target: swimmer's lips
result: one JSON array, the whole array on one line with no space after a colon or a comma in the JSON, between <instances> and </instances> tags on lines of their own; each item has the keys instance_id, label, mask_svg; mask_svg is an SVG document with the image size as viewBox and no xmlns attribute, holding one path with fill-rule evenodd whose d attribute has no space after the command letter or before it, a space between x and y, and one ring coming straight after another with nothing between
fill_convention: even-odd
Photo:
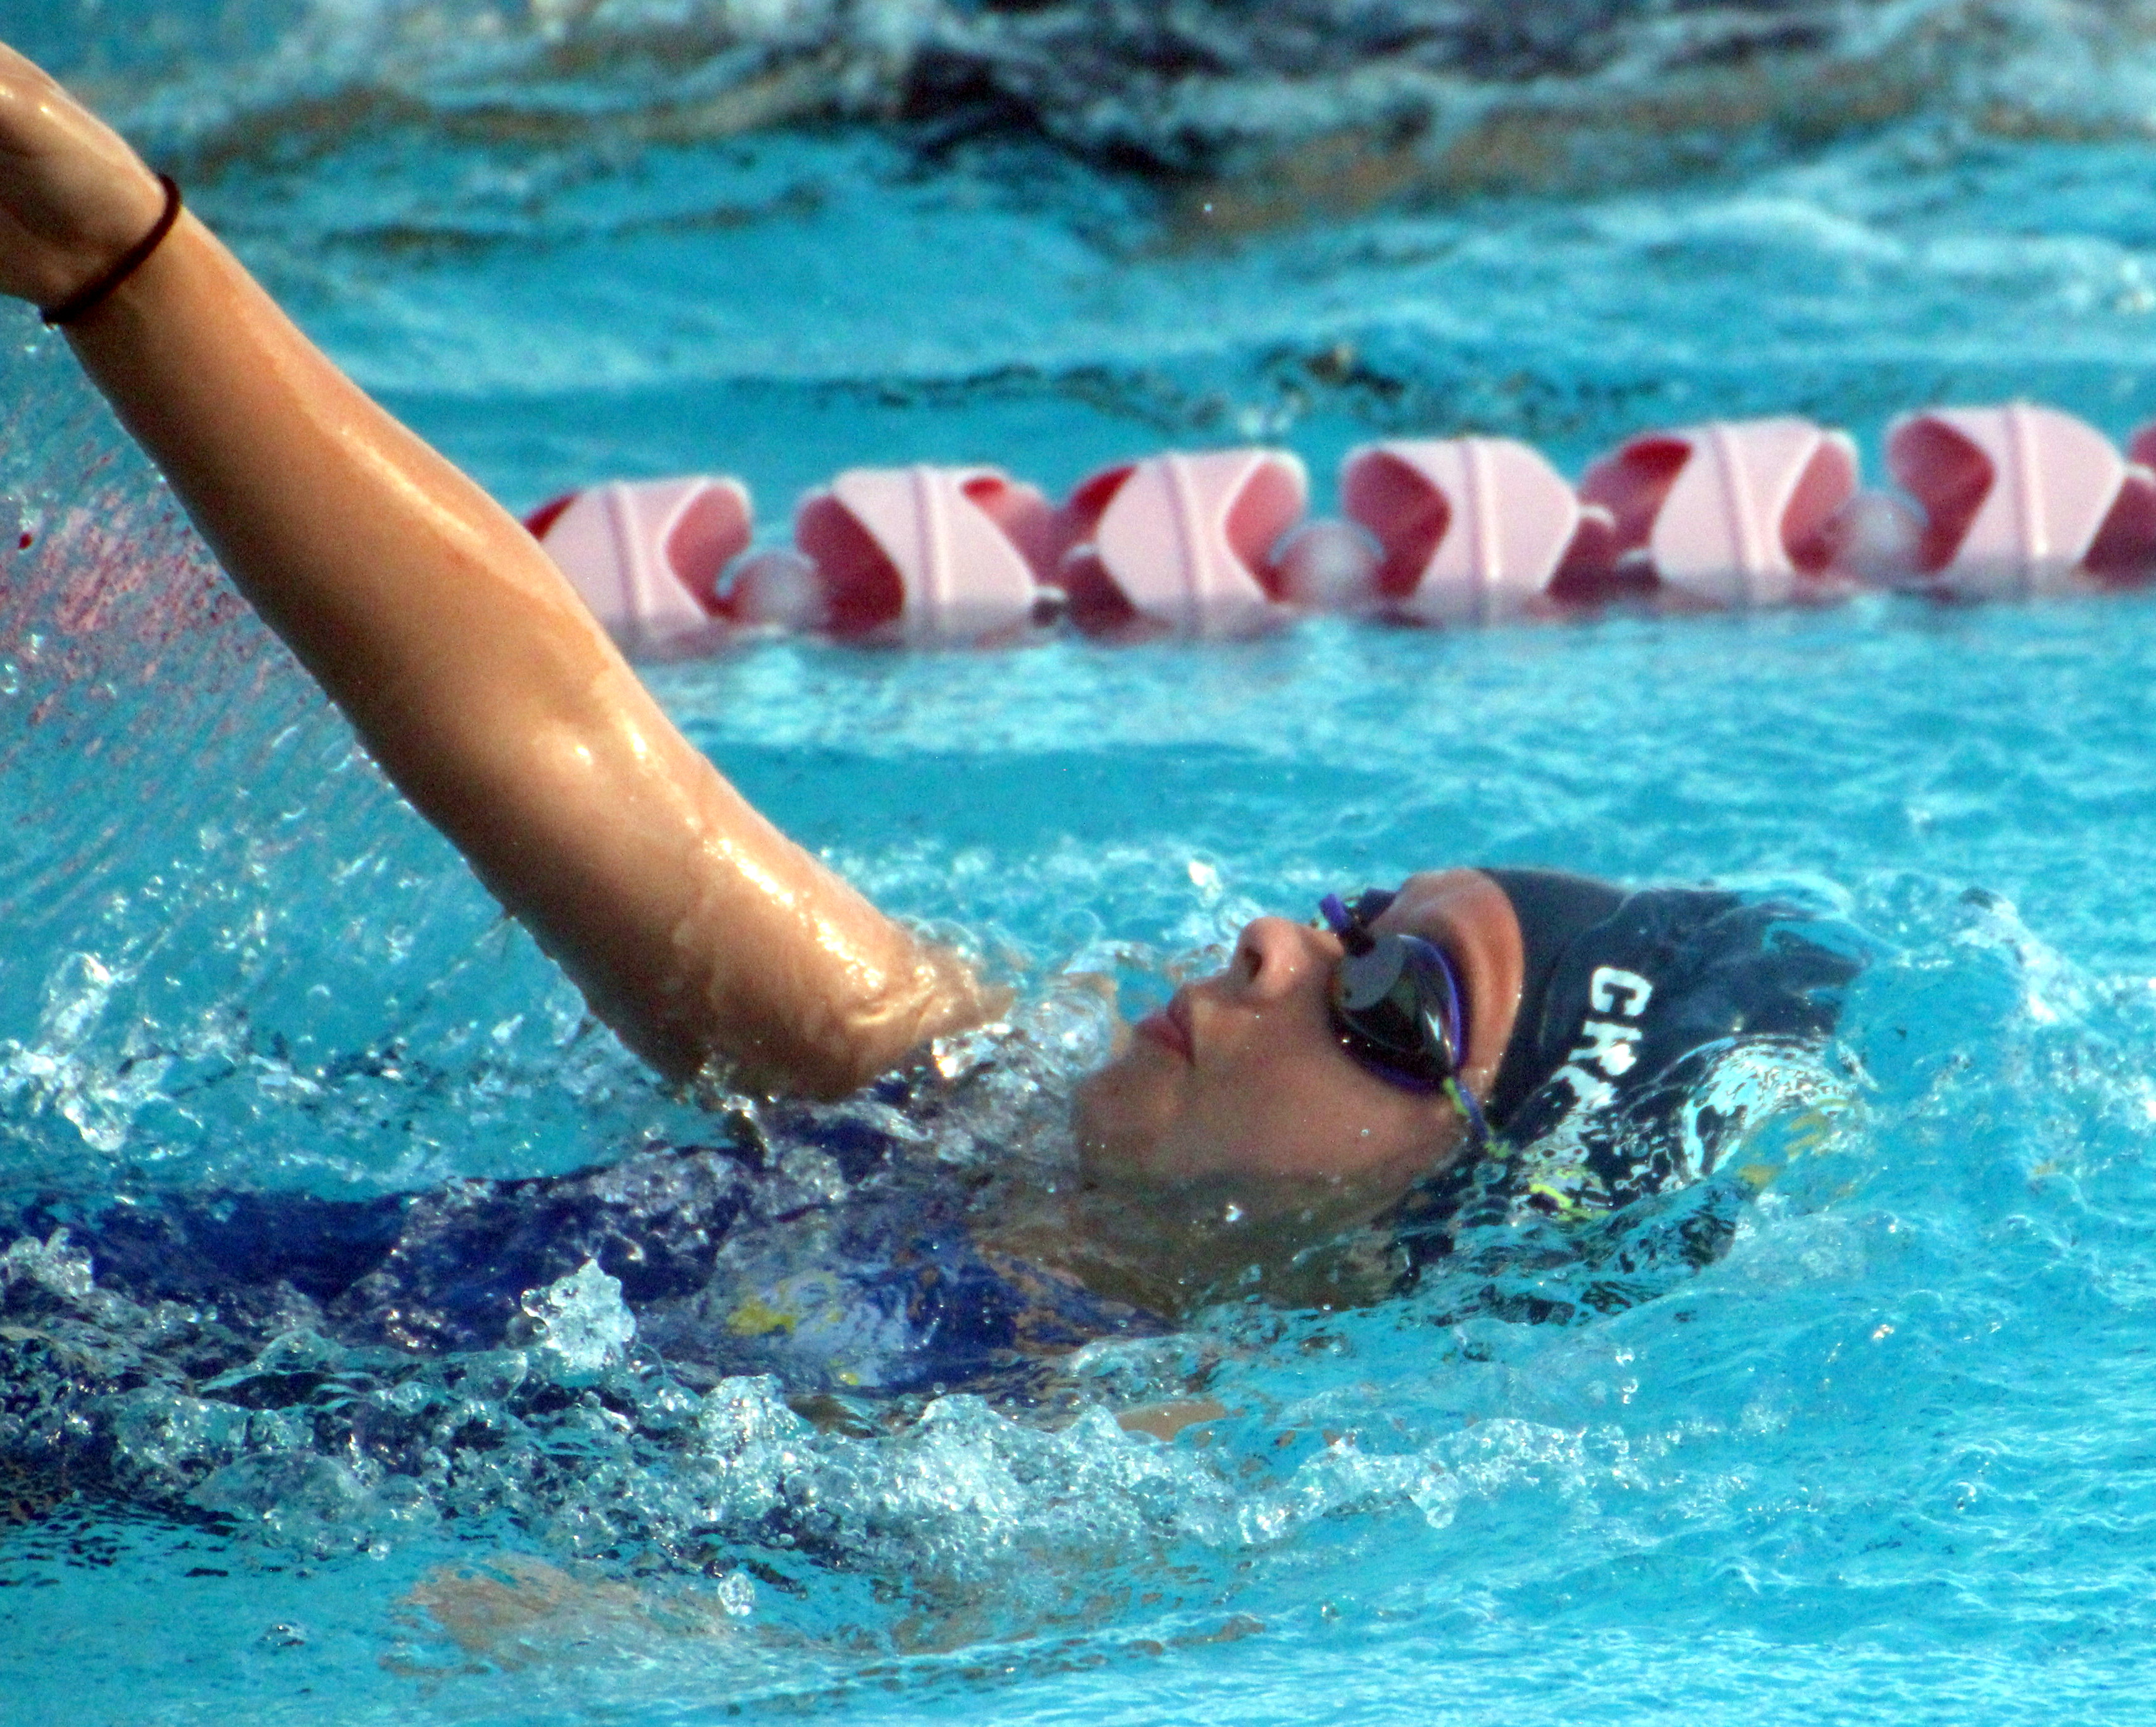
<instances>
[{"instance_id":1,"label":"swimmer's lips","mask_svg":"<svg viewBox=\"0 0 2156 1727\"><path fill-rule=\"evenodd\" d=\"M1186 1063L1194 1062L1194 1054L1188 999L1178 990L1165 1009L1143 1017L1133 1028L1135 1034L1150 1039L1175 1054Z\"/></svg>"}]
</instances>

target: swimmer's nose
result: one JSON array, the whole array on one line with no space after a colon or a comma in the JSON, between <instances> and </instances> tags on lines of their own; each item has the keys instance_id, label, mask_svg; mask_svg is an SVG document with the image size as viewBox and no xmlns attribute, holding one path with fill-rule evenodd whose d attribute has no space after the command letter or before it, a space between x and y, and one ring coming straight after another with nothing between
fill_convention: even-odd
<instances>
[{"instance_id":1,"label":"swimmer's nose","mask_svg":"<svg viewBox=\"0 0 2156 1727\"><path fill-rule=\"evenodd\" d=\"M1312 948L1312 933L1307 928L1277 916L1255 919L1240 933L1230 968L1230 980L1239 992L1262 1000L1275 999L1287 993L1307 968L1319 960Z\"/></svg>"}]
</instances>

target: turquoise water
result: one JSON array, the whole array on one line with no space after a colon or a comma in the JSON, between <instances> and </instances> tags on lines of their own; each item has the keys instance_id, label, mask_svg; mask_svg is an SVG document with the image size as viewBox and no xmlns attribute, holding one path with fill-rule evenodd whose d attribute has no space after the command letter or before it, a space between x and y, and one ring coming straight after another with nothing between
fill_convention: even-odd
<instances>
[{"instance_id":1,"label":"turquoise water","mask_svg":"<svg viewBox=\"0 0 2156 1727\"><path fill-rule=\"evenodd\" d=\"M2156 1119L2156 601L2128 599L1957 610L1876 598L1834 612L1436 635L1319 622L1250 645L902 656L782 643L651 674L670 710L759 804L896 910L959 926L1082 1045L1055 979L1065 968L1117 964L1141 992L1263 911L1440 861L1553 862L1626 878L1801 882L1892 943L1843 1026L1861 1107L1754 1209L1728 1259L1667 1297L1578 1329L1452 1318L1454 1290L1335 1317L1224 1308L1173 1340L1096 1349L1082 1376L1116 1404L1204 1383L1231 1416L1166 1447L1091 1415L1045 1429L951 1398L897 1433L816 1432L746 1388L696 1406L636 1362L596 1379L533 1354L539 1400L478 1359L403 1380L357 1361L313 1401L164 1380L153 1320L74 1296L73 1344L144 1361L119 1478L0 1537L0 1719L44 1722L694 1722L736 1713L1052 1722L2141 1719L2156 1641L2151 1149ZM1029 84L978 44L999 12L697 7L0 7L0 29L100 94L338 358L516 507L601 475L736 470L778 522L797 489L851 461L989 456L1048 485L1162 442L1279 438L1319 470L1373 429L1517 432L1569 463L1657 421L1794 406L1871 436L1899 408L2025 393L2123 433L2156 412L2147 45L2110 9L1763 8L1760 22L1825 33L1776 62L1817 121L1656 126L1644 98L1698 95L1646 11L1579 9L1621 38L1604 63L1455 65L1445 101L1569 109L1595 149L1562 174L1406 176L1375 204L1253 226L1248 189L1363 113L1353 64L1284 96L1256 13L1216 13L1247 54L1172 125L1108 100L1131 76ZM227 1184L360 1192L568 1167L697 1128L696 1106L655 1090L380 779L217 576L52 343L18 314L1 361L0 485L33 542L0 566L0 1180L8 1187ZM397 1404L485 1455L449 1483L363 1468L315 1412ZM993 101L932 99L891 69L964 27ZM753 80L812 62L824 82L763 132L733 129ZM769 1507L820 1508L837 1560L757 1541Z\"/></svg>"}]
</instances>

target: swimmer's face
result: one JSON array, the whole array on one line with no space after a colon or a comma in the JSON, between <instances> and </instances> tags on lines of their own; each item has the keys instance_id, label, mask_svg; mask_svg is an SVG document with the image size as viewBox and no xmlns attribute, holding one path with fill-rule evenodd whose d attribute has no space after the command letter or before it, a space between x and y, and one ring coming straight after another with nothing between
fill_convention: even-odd
<instances>
[{"instance_id":1,"label":"swimmer's face","mask_svg":"<svg viewBox=\"0 0 2156 1727\"><path fill-rule=\"evenodd\" d=\"M1302 1215L1313 1221L1342 1222L1373 1214L1448 1158L1464 1136L1454 1108L1440 1097L1409 1091L1375 1077L1343 1049L1330 1021L1327 991L1342 945L1330 933L1268 917L1245 928L1227 970L1178 990L1168 1010L1138 1023L1126 1049L1080 1087L1074 1108L1083 1176L1089 1189L1257 1223Z\"/></svg>"}]
</instances>

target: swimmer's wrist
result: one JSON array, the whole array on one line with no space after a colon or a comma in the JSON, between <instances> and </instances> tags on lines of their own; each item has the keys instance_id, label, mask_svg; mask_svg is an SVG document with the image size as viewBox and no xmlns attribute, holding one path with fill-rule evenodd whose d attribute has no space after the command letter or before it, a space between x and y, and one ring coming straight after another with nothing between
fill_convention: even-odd
<instances>
[{"instance_id":1,"label":"swimmer's wrist","mask_svg":"<svg viewBox=\"0 0 2156 1727\"><path fill-rule=\"evenodd\" d=\"M107 267L57 303L38 306L40 316L49 328L77 324L106 303L140 272L166 241L182 215L183 202L179 185L170 176L161 173L156 176L164 198L160 212L143 234Z\"/></svg>"},{"instance_id":2,"label":"swimmer's wrist","mask_svg":"<svg viewBox=\"0 0 2156 1727\"><path fill-rule=\"evenodd\" d=\"M100 280L158 222L168 197L160 182L123 137L78 102L50 75L0 43L0 290L42 308L59 309Z\"/></svg>"}]
</instances>

